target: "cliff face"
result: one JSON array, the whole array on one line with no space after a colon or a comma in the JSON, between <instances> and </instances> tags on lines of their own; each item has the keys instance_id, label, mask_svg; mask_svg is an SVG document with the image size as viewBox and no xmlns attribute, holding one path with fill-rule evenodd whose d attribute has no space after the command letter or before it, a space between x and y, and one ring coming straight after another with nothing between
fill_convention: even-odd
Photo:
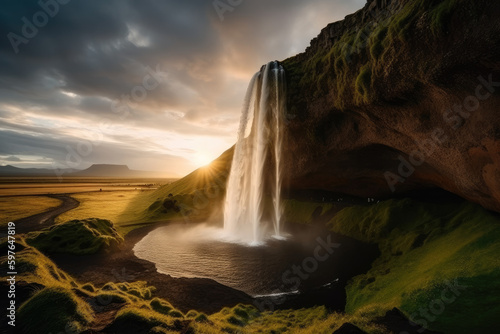
<instances>
[{"instance_id":1,"label":"cliff face","mask_svg":"<svg viewBox=\"0 0 500 334\"><path fill-rule=\"evenodd\" d=\"M328 25L303 53L283 61L287 76L288 94L284 152L285 185L290 189L319 189L370 197L383 197L419 188L440 187L500 213L500 25L500 1L448 0L439 1L423 0L370 0L363 9L341 21Z\"/></svg>"}]
</instances>

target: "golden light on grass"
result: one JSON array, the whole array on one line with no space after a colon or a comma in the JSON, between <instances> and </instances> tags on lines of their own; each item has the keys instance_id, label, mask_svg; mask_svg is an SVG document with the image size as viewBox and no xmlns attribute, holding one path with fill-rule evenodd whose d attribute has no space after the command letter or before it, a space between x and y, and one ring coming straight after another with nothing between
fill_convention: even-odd
<instances>
[{"instance_id":1,"label":"golden light on grass","mask_svg":"<svg viewBox=\"0 0 500 334\"><path fill-rule=\"evenodd\" d=\"M59 199L40 196L19 196L17 197L0 197L0 226L5 226L10 221L14 221L37 214L58 206L62 203Z\"/></svg>"}]
</instances>

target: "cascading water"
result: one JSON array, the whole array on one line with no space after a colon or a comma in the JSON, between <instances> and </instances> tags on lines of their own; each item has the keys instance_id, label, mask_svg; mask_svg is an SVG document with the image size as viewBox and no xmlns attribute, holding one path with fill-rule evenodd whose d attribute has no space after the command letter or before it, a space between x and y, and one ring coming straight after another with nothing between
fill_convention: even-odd
<instances>
[{"instance_id":1,"label":"cascading water","mask_svg":"<svg viewBox=\"0 0 500 334\"><path fill-rule=\"evenodd\" d=\"M238 140L236 144L227 189L224 212L224 230L234 238L250 244L259 244L267 237L272 235L277 238L281 238L281 181L282 120L285 113L285 105L286 89L284 68L275 61L263 66L260 71L256 73L250 82L245 99L238 132Z\"/></svg>"}]
</instances>

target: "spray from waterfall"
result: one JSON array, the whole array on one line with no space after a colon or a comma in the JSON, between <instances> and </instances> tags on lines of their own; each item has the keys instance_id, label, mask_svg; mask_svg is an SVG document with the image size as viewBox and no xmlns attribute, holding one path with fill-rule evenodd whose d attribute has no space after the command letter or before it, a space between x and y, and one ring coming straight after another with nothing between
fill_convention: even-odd
<instances>
[{"instance_id":1,"label":"spray from waterfall","mask_svg":"<svg viewBox=\"0 0 500 334\"><path fill-rule=\"evenodd\" d=\"M286 86L284 68L275 61L263 66L260 71L256 73L250 82L245 98L238 133L238 138L235 148L227 189L224 212L224 228L226 232L241 241L253 244L259 244L271 235L277 238L282 238L282 223L281 188L282 184L281 165L282 137L282 121L285 111Z\"/></svg>"}]
</instances>

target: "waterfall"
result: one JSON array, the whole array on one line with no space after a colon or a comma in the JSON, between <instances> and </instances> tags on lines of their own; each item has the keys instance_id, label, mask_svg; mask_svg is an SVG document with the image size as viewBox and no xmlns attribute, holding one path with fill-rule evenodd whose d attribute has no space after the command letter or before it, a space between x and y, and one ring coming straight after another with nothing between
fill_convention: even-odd
<instances>
[{"instance_id":1,"label":"waterfall","mask_svg":"<svg viewBox=\"0 0 500 334\"><path fill-rule=\"evenodd\" d=\"M270 236L282 238L282 220L281 193L282 177L281 173L282 121L285 111L286 86L284 69L276 60L263 66L260 71L255 74L250 82L245 98L238 131L238 139L236 144L227 188L224 212L224 230L235 239L252 244L259 244L266 238Z\"/></svg>"}]
</instances>

